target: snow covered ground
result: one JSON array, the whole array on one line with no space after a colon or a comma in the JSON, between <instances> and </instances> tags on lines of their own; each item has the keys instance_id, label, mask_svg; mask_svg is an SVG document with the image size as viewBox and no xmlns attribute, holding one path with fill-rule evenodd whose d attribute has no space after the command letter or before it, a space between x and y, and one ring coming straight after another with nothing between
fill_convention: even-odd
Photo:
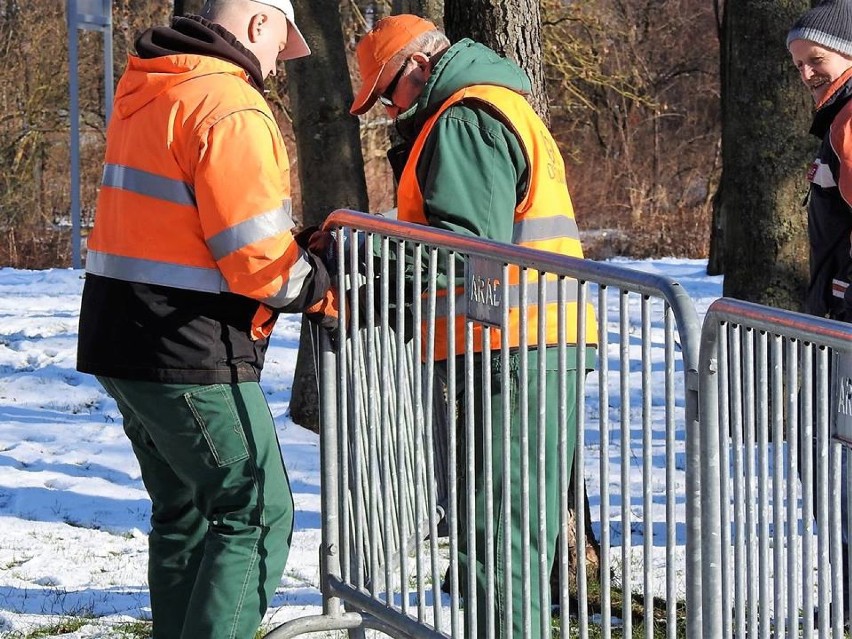
<instances>
[{"instance_id":1,"label":"snow covered ground","mask_svg":"<svg viewBox=\"0 0 852 639\"><path fill-rule=\"evenodd\" d=\"M0 637L24 636L35 629L49 627L68 615L90 618L80 629L60 635L65 639L117 637L116 625L147 618L149 612L146 585L146 539L150 504L115 405L92 377L75 372L75 353L82 272L73 270L24 271L0 268ZM319 449L317 436L293 424L287 413L299 334L299 316L284 316L279 322L269 350L263 383L276 423L296 502L296 530L287 569L264 623L272 626L295 617L322 612L317 551L320 535ZM706 262L699 260L668 259L648 261L618 260L619 265L664 275L680 282L694 300L700 317L721 291L721 278L705 276Z\"/></svg>"}]
</instances>

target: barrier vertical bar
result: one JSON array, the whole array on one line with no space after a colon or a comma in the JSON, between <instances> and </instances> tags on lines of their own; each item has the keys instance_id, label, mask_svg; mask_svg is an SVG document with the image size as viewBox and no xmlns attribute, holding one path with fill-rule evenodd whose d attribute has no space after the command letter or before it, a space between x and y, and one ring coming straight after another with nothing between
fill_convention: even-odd
<instances>
[{"instance_id":1,"label":"barrier vertical bar","mask_svg":"<svg viewBox=\"0 0 852 639\"><path fill-rule=\"evenodd\" d=\"M477 547L476 531L479 523L476 519L476 483L478 479L475 468L475 450L479 442L475 432L475 403L480 400L480 415L484 404L487 404L487 397L475 398L474 352L473 347L473 322L468 316L464 323L464 372L465 376L464 393L464 405L465 409L464 422L465 499L466 519L465 529L467 549L467 578L465 604L465 616L472 626L465 626L468 636L477 636L482 633L482 629L478 629L478 606L486 604L478 601L477 578L480 552L485 550ZM483 349L480 355L483 361L488 359L488 353Z\"/></svg>"},{"instance_id":2,"label":"barrier vertical bar","mask_svg":"<svg viewBox=\"0 0 852 639\"><path fill-rule=\"evenodd\" d=\"M352 560L344 564L347 575L359 588L363 588L365 583L365 562L362 556L365 551L364 527L361 523L366 521L366 505L363 500L362 481L361 473L362 431L360 427L362 417L361 384L353 384L351 394L351 421L347 420L350 432L354 440L350 446L353 472L343 476L351 495L347 502L351 501L352 521L356 523L351 533L354 540L353 545L357 552L353 552ZM350 289L349 304L352 325L357 326L360 319L360 299L357 293L361 285L358 275L359 243L357 231L351 231L349 244L351 248L349 269L352 282ZM348 344L350 350L342 349L342 359L346 358L347 354L352 356L347 361L350 369L355 371L357 367L360 374L360 364L362 356L360 333L356 329ZM348 380L343 380L339 389L347 389L349 385Z\"/></svg>"},{"instance_id":3,"label":"barrier vertical bar","mask_svg":"<svg viewBox=\"0 0 852 639\"><path fill-rule=\"evenodd\" d=\"M631 544L632 528L630 504L631 495L630 462L630 388L629 317L629 292L621 288L619 303L619 334L620 390L619 405L620 409L621 475L621 488L622 492L621 509L622 541L622 615L624 636L632 636L632 561Z\"/></svg>"},{"instance_id":4,"label":"barrier vertical bar","mask_svg":"<svg viewBox=\"0 0 852 639\"><path fill-rule=\"evenodd\" d=\"M814 589L813 570L813 550L814 486L813 457L814 440L813 425L813 348L810 343L802 343L802 371L801 404L801 434L800 449L802 461L801 466L802 501L802 561L801 572L803 589L802 594L802 613L803 633L806 638L812 636L814 625L814 610L813 593Z\"/></svg>"},{"instance_id":5,"label":"barrier vertical bar","mask_svg":"<svg viewBox=\"0 0 852 639\"><path fill-rule=\"evenodd\" d=\"M784 534L785 509L784 498L784 413L783 376L783 343L780 336L773 334L771 351L772 371L771 390L773 449L773 522L775 541L773 545L774 577L773 581L774 601L773 609L774 625L774 633L776 637L785 637L786 617L785 611L787 580L784 576L786 572Z\"/></svg>"},{"instance_id":6,"label":"barrier vertical bar","mask_svg":"<svg viewBox=\"0 0 852 639\"><path fill-rule=\"evenodd\" d=\"M538 418L536 425L536 456L537 460L536 489L537 496L536 505L538 516L538 555L537 559L539 576L538 583L530 585L539 590L540 607L538 622L542 638L550 635L551 608L542 604L550 599L550 566L547 561L548 534L547 525L546 480L545 476L546 468L546 415L547 407L546 396L549 390L546 386L547 354L547 323L546 274L540 271L537 274L537 305L538 309L537 340L536 344L538 355L536 374L538 378L536 404ZM583 555L579 550L580 546L578 542L578 555Z\"/></svg>"},{"instance_id":7,"label":"barrier vertical bar","mask_svg":"<svg viewBox=\"0 0 852 639\"><path fill-rule=\"evenodd\" d=\"M722 588L723 598L723 636L728 637L732 636L734 620L733 615L734 600L733 595L735 578L731 574L732 554L731 550L732 534L731 474L730 464L732 455L729 450L731 435L730 399L728 389L730 382L730 326L724 324L718 343L719 352L717 365L718 371L719 422L718 445L720 452L720 462L721 474L720 495L722 507L721 514L721 527L722 551L720 560L723 572Z\"/></svg>"},{"instance_id":8,"label":"barrier vertical bar","mask_svg":"<svg viewBox=\"0 0 852 639\"><path fill-rule=\"evenodd\" d=\"M610 483L610 470L609 453L610 443L609 386L608 382L609 370L608 348L609 344L608 323L608 287L600 285L598 293L598 334L599 338L598 379L600 414L600 432L602 453L600 459L601 489L601 549L609 549L611 544ZM601 552L600 570L602 607L601 612L602 634L608 638L612 633L611 581L611 567L610 552Z\"/></svg>"},{"instance_id":9,"label":"barrier vertical bar","mask_svg":"<svg viewBox=\"0 0 852 639\"><path fill-rule=\"evenodd\" d=\"M700 467L701 476L700 519L703 530L701 540L701 556L704 561L701 571L701 607L702 625L697 629L703 639L721 639L725 625L723 611L728 607L726 585L723 579L723 548L727 554L727 546L723 546L725 523L722 512L725 502L721 494L727 483L727 468L720 463L721 450L725 450L720 426L717 433L708 425L720 424L720 346L719 332L716 326L705 324L701 337L701 354L698 372L700 382L700 418L703 426L700 430L700 446L704 453ZM688 601L688 614L691 619L690 606Z\"/></svg>"},{"instance_id":10,"label":"barrier vertical bar","mask_svg":"<svg viewBox=\"0 0 852 639\"><path fill-rule=\"evenodd\" d=\"M378 469L380 480L380 509L383 528L383 556L385 600L388 606L394 605L393 540L393 513L392 480L391 436L389 403L390 397L389 361L390 357L389 334L389 283L387 275L389 268L389 239L382 236L380 247L381 272L380 287L379 343L378 347L379 361L378 371L379 393L379 442L381 454Z\"/></svg>"},{"instance_id":11,"label":"barrier vertical bar","mask_svg":"<svg viewBox=\"0 0 852 639\"><path fill-rule=\"evenodd\" d=\"M828 489L829 437L827 412L828 383L826 350L819 347L816 351L815 372L815 391L816 405L813 411L817 421L814 425L816 444L816 466L815 470L817 502L816 506L817 538L817 566L821 568L829 565L829 535ZM829 581L830 571L820 569L818 573L817 586L817 606L820 637L828 638L830 605L829 600Z\"/></svg>"},{"instance_id":12,"label":"barrier vertical bar","mask_svg":"<svg viewBox=\"0 0 852 639\"><path fill-rule=\"evenodd\" d=\"M758 577L756 564L757 548L755 534L756 525L755 512L755 480L756 476L755 459L755 425L754 344L755 330L747 329L741 333L742 343L743 376L741 405L743 410L743 450L745 479L744 483L745 493L745 523L744 546L746 560L745 564L747 625L749 634L756 635L758 631L758 612L759 602L757 598Z\"/></svg>"},{"instance_id":13,"label":"barrier vertical bar","mask_svg":"<svg viewBox=\"0 0 852 639\"><path fill-rule=\"evenodd\" d=\"M424 391L421 359L422 337L421 325L422 319L422 246L418 241L413 247L413 273L411 309L412 313L413 366L412 375L412 389L414 405L414 437L417 447L418 458L425 459L422 482L417 483L421 489L415 499L415 518L417 527L422 528L424 519L423 505L425 501L429 522L436 520L437 512L428 494L434 492L434 472L430 472L429 458L431 453L428 449L430 438L427 438L423 402ZM418 620L423 623L426 617L425 594L425 581L426 567L423 560L424 548L424 535L418 535L415 541L418 607ZM433 582L433 609L440 607L439 591ZM435 538L431 537L430 546L435 546ZM432 621L437 626L436 619Z\"/></svg>"},{"instance_id":14,"label":"barrier vertical bar","mask_svg":"<svg viewBox=\"0 0 852 639\"><path fill-rule=\"evenodd\" d=\"M843 617L845 608L843 582L843 567L842 536L840 503L842 490L833 491L832 498L830 524L831 587L832 636L842 638L844 621ZM842 452L841 445L835 441L830 443L829 455L830 473L831 477L841 477L841 458Z\"/></svg>"},{"instance_id":15,"label":"barrier vertical bar","mask_svg":"<svg viewBox=\"0 0 852 639\"><path fill-rule=\"evenodd\" d=\"M764 330L756 334L757 340L756 365L757 453L758 481L758 561L757 572L759 581L758 588L758 601L755 607L759 609L759 636L763 639L769 639L771 625L769 551L769 498L768 494L769 468L769 425L767 413L769 405L769 384L767 372L767 335Z\"/></svg>"},{"instance_id":16,"label":"barrier vertical bar","mask_svg":"<svg viewBox=\"0 0 852 639\"><path fill-rule=\"evenodd\" d=\"M642 489L643 516L642 523L643 547L643 564L646 568L643 572L644 617L643 617L645 637L654 637L654 608L651 572L647 567L653 565L653 545L652 484L651 480L652 460L652 424L651 415L652 407L651 398L652 394L651 373L651 335L649 297L644 295L640 298L641 314L641 346L642 398Z\"/></svg>"},{"instance_id":17,"label":"barrier vertical bar","mask_svg":"<svg viewBox=\"0 0 852 639\"><path fill-rule=\"evenodd\" d=\"M437 249L430 247L428 258L426 340L424 406L425 412L424 425L426 437L427 473L434 478L439 471L435 462L435 428L440 423L435 414L435 336L438 254ZM444 628L441 602L441 578L437 544L438 535L436 514L438 509L434 480L429 486L430 536L430 552L433 599L436 603L434 607L434 625L441 632ZM415 348L419 345L421 331L415 331ZM448 468L440 468L441 473L448 477ZM415 350L418 354L423 351ZM416 283L419 276L415 276Z\"/></svg>"},{"instance_id":18,"label":"barrier vertical bar","mask_svg":"<svg viewBox=\"0 0 852 639\"><path fill-rule=\"evenodd\" d=\"M377 426L380 422L374 402L375 398L368 395L365 398L367 405L366 416L368 433L367 437L368 475L367 497L368 501L369 521L369 589L373 598L377 598L379 593L378 575L380 575L379 562L380 553L378 532L380 523L379 516L379 501L377 493L381 486L381 478L378 455L379 447ZM365 303L366 325L366 351L367 355L366 368L368 384L373 385L379 377L376 370L375 321L374 311L375 307L375 276L372 255L371 253L366 261L366 296ZM366 251L372 251L374 244L374 236L368 233L366 237Z\"/></svg>"},{"instance_id":19,"label":"barrier vertical bar","mask_svg":"<svg viewBox=\"0 0 852 639\"><path fill-rule=\"evenodd\" d=\"M340 598L333 596L328 577L341 578L341 572L339 527L348 525L346 521L340 522L338 515L341 511L339 501L340 494L338 481L340 452L338 446L338 432L339 424L334 393L334 384L328 383L327 379L334 379L337 371L337 361L327 332L319 329L319 340L321 363L317 372L320 378L321 405L325 409L321 414L321 431L325 435L320 439L321 487L321 511L324 522L322 533L322 563L326 568L321 580L321 590L323 594L323 614L338 616L342 613Z\"/></svg>"},{"instance_id":20,"label":"barrier vertical bar","mask_svg":"<svg viewBox=\"0 0 852 639\"><path fill-rule=\"evenodd\" d=\"M731 375L729 391L731 395L731 421L733 456L733 481L735 533L734 544L734 568L735 572L734 595L735 621L737 636L744 637L747 630L747 591L748 587L745 556L748 551L746 544L747 526L746 515L746 493L744 483L744 424L742 356L742 332L739 325L734 325L730 330Z\"/></svg>"},{"instance_id":21,"label":"barrier vertical bar","mask_svg":"<svg viewBox=\"0 0 852 639\"><path fill-rule=\"evenodd\" d=\"M788 585L787 618L786 622L788 637L797 637L799 626L798 612L799 608L797 587L798 543L798 510L797 506L798 492L796 479L798 475L798 451L799 429L797 393L796 385L787 383L787 439L788 443L787 506L787 569ZM786 340L786 380L797 379L797 359L798 351L795 341Z\"/></svg>"},{"instance_id":22,"label":"barrier vertical bar","mask_svg":"<svg viewBox=\"0 0 852 639\"><path fill-rule=\"evenodd\" d=\"M674 372L675 368L674 347L674 318L670 304L664 303L664 350L665 372L665 422L666 426L665 447L665 483L666 505L665 511L666 535L666 633L667 639L674 639L677 635L677 619L676 566L674 550L676 546L676 525L675 504L677 496L675 492L675 439L675 395Z\"/></svg>"},{"instance_id":23,"label":"barrier vertical bar","mask_svg":"<svg viewBox=\"0 0 852 639\"><path fill-rule=\"evenodd\" d=\"M587 289L585 281L577 281L577 300L576 313L577 321L575 394L575 411L576 433L574 477L575 487L575 506L577 533L576 537L578 597L579 605L579 623L582 638L588 636L589 621L588 616L588 584L586 552L585 489L585 362L586 336L586 313Z\"/></svg>"},{"instance_id":24,"label":"barrier vertical bar","mask_svg":"<svg viewBox=\"0 0 852 639\"><path fill-rule=\"evenodd\" d=\"M505 391L501 393L502 405L502 465L504 469L510 469L512 462L510 453L512 444L511 429L511 396ZM502 472L502 499L504 507L503 530L511 530L513 509L518 507L511 498L512 490L511 472ZM510 373L509 369L510 347L508 331L501 331L501 389L510 389ZM513 579L508 579L505 585L505 607L503 623L509 639L513 639ZM514 563L518 559L513 557L511 535L504 535L504 574L512 575ZM510 302L507 296L503 296L501 311L501 326L508 326ZM504 282L511 282L509 265L504 262L501 275ZM519 285L524 283L519 272Z\"/></svg>"},{"instance_id":25,"label":"barrier vertical bar","mask_svg":"<svg viewBox=\"0 0 852 639\"><path fill-rule=\"evenodd\" d=\"M451 627L454 638L460 636L459 615L459 602L460 598L458 557L459 553L459 521L458 508L459 504L458 483L458 449L456 399L458 395L456 380L456 325L455 321L456 309L454 290L455 280L455 254L450 251L447 255L447 308L446 312L447 334L447 402L446 411L447 415L448 441L449 492L448 512L451 583Z\"/></svg>"},{"instance_id":26,"label":"barrier vertical bar","mask_svg":"<svg viewBox=\"0 0 852 639\"><path fill-rule=\"evenodd\" d=\"M409 474L408 456L406 444L410 441L413 448L417 442L415 428L405 410L412 397L411 390L403 382L409 379L406 369L407 361L405 356L406 350L404 338L406 305L404 272L405 256L405 241L396 241L394 307L395 305L394 347L396 399L396 415L394 420L396 428L396 457L398 461L397 484L399 555L399 579L401 600L400 605L403 614L408 614L409 605L408 536L408 505L413 498L416 504L418 500L419 473L413 463ZM416 520L412 529L417 530L420 522ZM415 537L419 541L420 535Z\"/></svg>"},{"instance_id":27,"label":"barrier vertical bar","mask_svg":"<svg viewBox=\"0 0 852 639\"><path fill-rule=\"evenodd\" d=\"M531 585L530 528L530 511L531 503L529 485L530 478L529 455L530 450L529 398L526 392L519 394L520 438L521 497L520 501L521 517L521 573L524 592L530 592ZM519 388L529 388L529 361L528 357L529 339L529 327L526 313L519 313ZM519 268L519 308L527 309L529 305L529 268ZM524 597L522 606L523 631L525 636L529 636L532 626L530 597Z\"/></svg>"},{"instance_id":28,"label":"barrier vertical bar","mask_svg":"<svg viewBox=\"0 0 852 639\"><path fill-rule=\"evenodd\" d=\"M568 525L568 487L570 483L568 451L568 435L567 428L559 428L558 439L559 461L559 544L558 555L560 559L560 602L560 638L565 639L569 636L569 586L569 551L567 535ZM566 424L569 415L566 368L567 369L566 293L567 279L561 276L558 281L557 296L557 351L559 376L558 389L558 425Z\"/></svg>"},{"instance_id":29,"label":"barrier vertical bar","mask_svg":"<svg viewBox=\"0 0 852 639\"><path fill-rule=\"evenodd\" d=\"M486 328L483 332L483 347L482 370L484 398L483 403L483 422L484 426L483 447L483 466L485 478L484 489L486 494L485 503L485 536L486 540L485 557L485 568L486 574L496 574L496 557L494 523L494 516L493 445L493 415L491 403L492 391L491 379L492 373L492 340L491 330ZM486 592L486 629L487 636L495 636L497 626L495 585L493 580L488 580Z\"/></svg>"}]
</instances>

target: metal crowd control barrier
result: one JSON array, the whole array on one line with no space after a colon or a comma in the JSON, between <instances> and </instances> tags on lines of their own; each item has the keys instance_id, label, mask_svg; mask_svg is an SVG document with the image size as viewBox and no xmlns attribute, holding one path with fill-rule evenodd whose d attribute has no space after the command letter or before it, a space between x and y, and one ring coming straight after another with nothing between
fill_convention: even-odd
<instances>
[{"instance_id":1,"label":"metal crowd control barrier","mask_svg":"<svg viewBox=\"0 0 852 639\"><path fill-rule=\"evenodd\" d=\"M346 629L355 637L370 628L392 636L433 637L494 636L497 619L492 605L501 592L511 601L511 583L501 575L520 565L523 593L551 590L551 561L556 564L553 607L533 613L525 596L522 631L514 636L631 636L640 624L646 636L699 636L701 625L701 534L697 501L684 500L684 494L700 494L698 463L698 320L692 304L679 284L656 275L473 238L349 211L336 211L325 226L337 231L342 324L335 336L324 335L321 357L322 569L323 614L287 622L266 635L278 639L308 632ZM542 493L547 477L528 470L530 462L540 467L547 455L558 455L558 543L555 559L534 551L526 531L519 547L487 541L478 548L471 524L476 514L471 477L480 472L488 495L511 494L509 472L495 482L494 466L511 467L510 454L492 455L492 444L509 451L514 440L490 410L491 383L508 386L510 357L521 360L517 400L537 418L522 418L517 441L533 455L520 455L521 499L497 513L491 496L484 499L486 538L518 508L524 525L534 522L547 535L546 502L532 497ZM545 357L529 372L525 367L539 346L531 336L548 331L546 313L520 319L520 346L510 349L507 330L500 331L495 357L476 359L471 345L480 328L486 353L492 347L490 326L505 327L512 300L522 308L556 302L561 344L572 302L593 304L596 318L578 312L578 354L586 350L588 322L595 322L599 340L595 366L588 376L569 372L586 367L582 355L569 360L567 346L554 348L558 383L526 397L530 383L546 384ZM553 451L538 435L547 403L556 403L560 425L576 414L577 429L573 468L578 504L583 504L584 478L589 484L591 519L601 549L599 567L590 562L584 551L576 552L576 566L568 566L572 550L586 548L584 508L576 508L576 523L568 521L570 434L562 427ZM468 315L459 331L448 321L446 342L464 344L463 356L436 363L438 324L465 307ZM464 550L484 564L487 586L480 595L459 565ZM464 294L457 297L443 293L456 278L465 279ZM484 437L476 440L473 411L480 415ZM678 581L687 601L678 600ZM517 276L519 286L506 286Z\"/></svg>"},{"instance_id":2,"label":"metal crowd control barrier","mask_svg":"<svg viewBox=\"0 0 852 639\"><path fill-rule=\"evenodd\" d=\"M852 514L846 469L852 440L852 325L727 299L714 301L705 317L700 352L702 464L702 531L704 636L714 639L724 637L843 637L849 614L848 581L852 577L844 542Z\"/></svg>"}]
</instances>

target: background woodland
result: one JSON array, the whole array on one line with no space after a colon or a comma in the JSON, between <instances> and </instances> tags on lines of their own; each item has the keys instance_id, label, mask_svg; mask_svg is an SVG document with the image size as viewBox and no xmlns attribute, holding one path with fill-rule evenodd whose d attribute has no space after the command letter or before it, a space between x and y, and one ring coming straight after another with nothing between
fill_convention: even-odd
<instances>
[{"instance_id":1,"label":"background woodland","mask_svg":"<svg viewBox=\"0 0 852 639\"><path fill-rule=\"evenodd\" d=\"M540 5L544 88L552 129L568 165L569 184L588 253L595 258L623 254L638 257L668 255L706 257L709 251L713 197L721 176L721 139L718 17L708 0L541 0ZM70 265L70 242L68 38L64 3L60 0L0 0L0 228L0 265L27 268ZM83 227L90 225L100 178L105 130L102 35L96 32L79 31ZM150 25L167 24L173 13L193 12L201 3L194 0L113 0L115 76L119 78L136 35ZM378 107L360 119L360 138L369 211L383 211L393 206L393 180L383 155L394 127ZM288 87L290 62L286 72L268 81L269 97L291 151L296 215L301 219L304 211L355 205L351 202L302 203L297 164L311 149L299 149L294 132L294 101L311 97L310 88ZM339 14L341 43L354 87L359 79L352 73L354 44L375 20L398 9L389 1L341 0ZM343 162L357 164L361 159L342 157L326 144L319 150L319 171ZM315 47L316 64L328 59L323 47Z\"/></svg>"}]
</instances>

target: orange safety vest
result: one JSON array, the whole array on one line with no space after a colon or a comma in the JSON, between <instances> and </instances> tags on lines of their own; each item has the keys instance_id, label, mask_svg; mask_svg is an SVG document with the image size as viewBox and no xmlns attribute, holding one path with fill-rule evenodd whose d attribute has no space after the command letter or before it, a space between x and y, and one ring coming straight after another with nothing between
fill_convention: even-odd
<instances>
[{"instance_id":1,"label":"orange safety vest","mask_svg":"<svg viewBox=\"0 0 852 639\"><path fill-rule=\"evenodd\" d=\"M529 182L526 194L515 208L513 244L580 258L583 254L570 196L566 186L564 164L555 142L543 123L523 96L507 88L487 85L465 87L448 98L436 113L427 120L414 143L398 186L398 219L427 225L422 192L416 178L416 169L419 157L432 128L445 110L463 100L476 100L485 102L501 114L503 122L511 126L521 142L529 165ZM519 267L509 266L509 347L518 347L520 343ZM557 276L546 275L546 342L548 346L558 344ZM528 276L529 292L524 316L527 323L527 342L531 347L538 344L537 274L531 271ZM567 344L577 344L577 288L575 279L568 287L565 311ZM449 350L447 314L436 313L434 350L436 361L447 360ZM455 354L464 354L465 299L464 287L456 288ZM597 344L597 329L593 305L586 303L585 338L588 345ZM483 351L483 325L476 323L473 332L473 351ZM491 328L491 348L497 349L501 347L500 330Z\"/></svg>"},{"instance_id":2,"label":"orange safety vest","mask_svg":"<svg viewBox=\"0 0 852 639\"><path fill-rule=\"evenodd\" d=\"M213 293L228 291L262 302L251 328L254 339L268 336L275 315L272 309L283 307L297 298L303 281L312 268L305 252L293 241L288 156L281 133L265 99L249 84L247 73L235 64L214 58L186 54L147 59L129 56L128 68L117 88L114 114L109 125L102 185L98 197L95 226L88 240L86 271L117 279ZM225 136L239 136L239 143L222 143Z\"/></svg>"}]
</instances>

